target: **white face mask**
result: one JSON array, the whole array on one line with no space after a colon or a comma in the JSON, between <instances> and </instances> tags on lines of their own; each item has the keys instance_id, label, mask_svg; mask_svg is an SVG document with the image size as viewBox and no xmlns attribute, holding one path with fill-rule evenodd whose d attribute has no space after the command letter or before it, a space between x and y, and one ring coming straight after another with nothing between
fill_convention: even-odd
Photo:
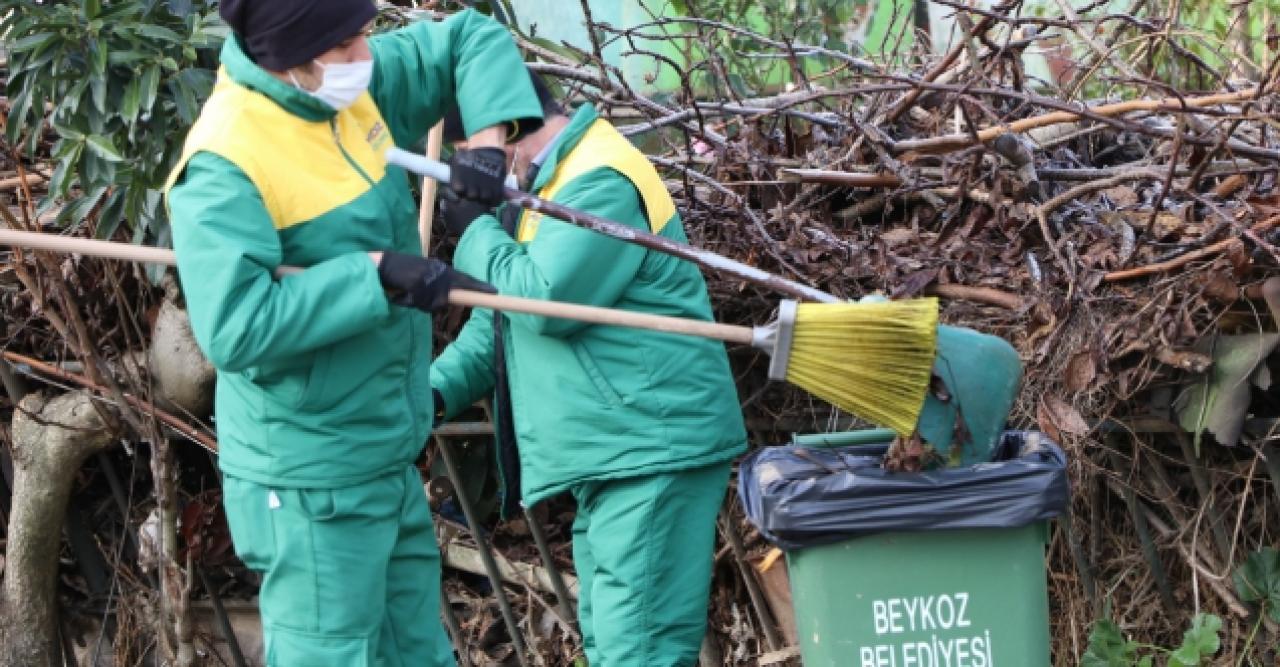
<instances>
[{"instance_id":1,"label":"white face mask","mask_svg":"<svg viewBox=\"0 0 1280 667\"><path fill-rule=\"evenodd\" d=\"M332 63L328 64L314 61L323 71L322 82L316 91L306 91L298 83L290 69L290 74L295 86L338 110L351 106L368 88L373 74L373 63L372 59L347 63Z\"/></svg>"}]
</instances>

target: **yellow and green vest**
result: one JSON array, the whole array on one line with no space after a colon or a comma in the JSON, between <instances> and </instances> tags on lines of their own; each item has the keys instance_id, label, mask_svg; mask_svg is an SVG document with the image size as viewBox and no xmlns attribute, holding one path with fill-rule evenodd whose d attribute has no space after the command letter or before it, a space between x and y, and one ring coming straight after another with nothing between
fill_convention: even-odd
<instances>
[{"instance_id":1,"label":"yellow and green vest","mask_svg":"<svg viewBox=\"0 0 1280 667\"><path fill-rule=\"evenodd\" d=\"M497 123L540 118L541 113L519 53L503 27L470 10L439 23L425 22L369 39L375 70L369 93L341 112L268 74L249 59L235 38L227 40L216 85L189 134L167 191L178 270L197 341L218 370L216 419L223 472L263 484L286 487L336 487L363 482L401 469L417 457L432 425L430 381L431 323L427 314L388 304L368 252L388 250L420 254L416 207L407 175L382 157L389 146L415 150L446 107L457 101L469 132ZM306 267L301 273L274 278L281 266Z\"/></svg>"}]
</instances>

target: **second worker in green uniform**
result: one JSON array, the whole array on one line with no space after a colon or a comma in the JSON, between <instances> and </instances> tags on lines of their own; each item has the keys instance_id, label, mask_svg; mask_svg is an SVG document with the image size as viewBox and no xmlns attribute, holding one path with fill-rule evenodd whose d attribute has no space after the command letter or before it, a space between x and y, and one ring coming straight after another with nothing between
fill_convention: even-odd
<instances>
[{"instance_id":1,"label":"second worker in green uniform","mask_svg":"<svg viewBox=\"0 0 1280 667\"><path fill-rule=\"evenodd\" d=\"M721 343L692 337L524 315L505 315L495 339L493 311L477 310L431 368L431 381L446 416L453 416L495 390L495 370L509 388L509 427L518 443L519 495L527 507L561 492L570 492L579 506L573 529L573 553L580 584L580 617L586 653L592 667L655 667L695 665L706 626L716 519L727 488L731 459L745 450L746 437L728 357ZM495 286L500 293L704 320L713 319L705 282L694 264L533 213L502 209L496 215L469 200L446 202L445 223L460 238L453 261L457 269ZM643 154L587 104L568 117L535 77L544 112L544 126L506 148L512 168L525 188L538 196L686 243L682 221L662 180ZM446 115L446 141L464 146L457 122Z\"/></svg>"}]
</instances>

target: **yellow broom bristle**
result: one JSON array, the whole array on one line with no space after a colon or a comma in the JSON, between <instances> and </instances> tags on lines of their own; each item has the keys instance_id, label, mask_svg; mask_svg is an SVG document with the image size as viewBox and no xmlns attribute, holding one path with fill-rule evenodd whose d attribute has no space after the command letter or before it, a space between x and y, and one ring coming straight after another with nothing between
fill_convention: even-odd
<instances>
[{"instance_id":1,"label":"yellow broom bristle","mask_svg":"<svg viewBox=\"0 0 1280 667\"><path fill-rule=\"evenodd\" d=\"M787 373L787 381L862 419L907 435L915 429L930 381L936 346L938 311L937 299L931 297L897 301L829 304L803 303L798 305Z\"/></svg>"}]
</instances>

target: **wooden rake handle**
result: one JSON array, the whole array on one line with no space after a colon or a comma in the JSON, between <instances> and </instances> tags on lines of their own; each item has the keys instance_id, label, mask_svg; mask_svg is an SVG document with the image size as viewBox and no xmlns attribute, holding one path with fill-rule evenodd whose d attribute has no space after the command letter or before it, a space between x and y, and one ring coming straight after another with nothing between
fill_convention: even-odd
<instances>
[{"instance_id":1,"label":"wooden rake handle","mask_svg":"<svg viewBox=\"0 0 1280 667\"><path fill-rule=\"evenodd\" d=\"M619 326L695 336L748 345L754 342L754 330L749 327L560 302L490 294L475 291L454 289L449 294L449 304L492 309L538 316L561 318L595 324ZM174 266L177 262L173 250L49 234L0 229L0 245L5 245L64 253L75 253L109 259ZM277 277L299 272L301 268L284 266L276 270Z\"/></svg>"}]
</instances>

